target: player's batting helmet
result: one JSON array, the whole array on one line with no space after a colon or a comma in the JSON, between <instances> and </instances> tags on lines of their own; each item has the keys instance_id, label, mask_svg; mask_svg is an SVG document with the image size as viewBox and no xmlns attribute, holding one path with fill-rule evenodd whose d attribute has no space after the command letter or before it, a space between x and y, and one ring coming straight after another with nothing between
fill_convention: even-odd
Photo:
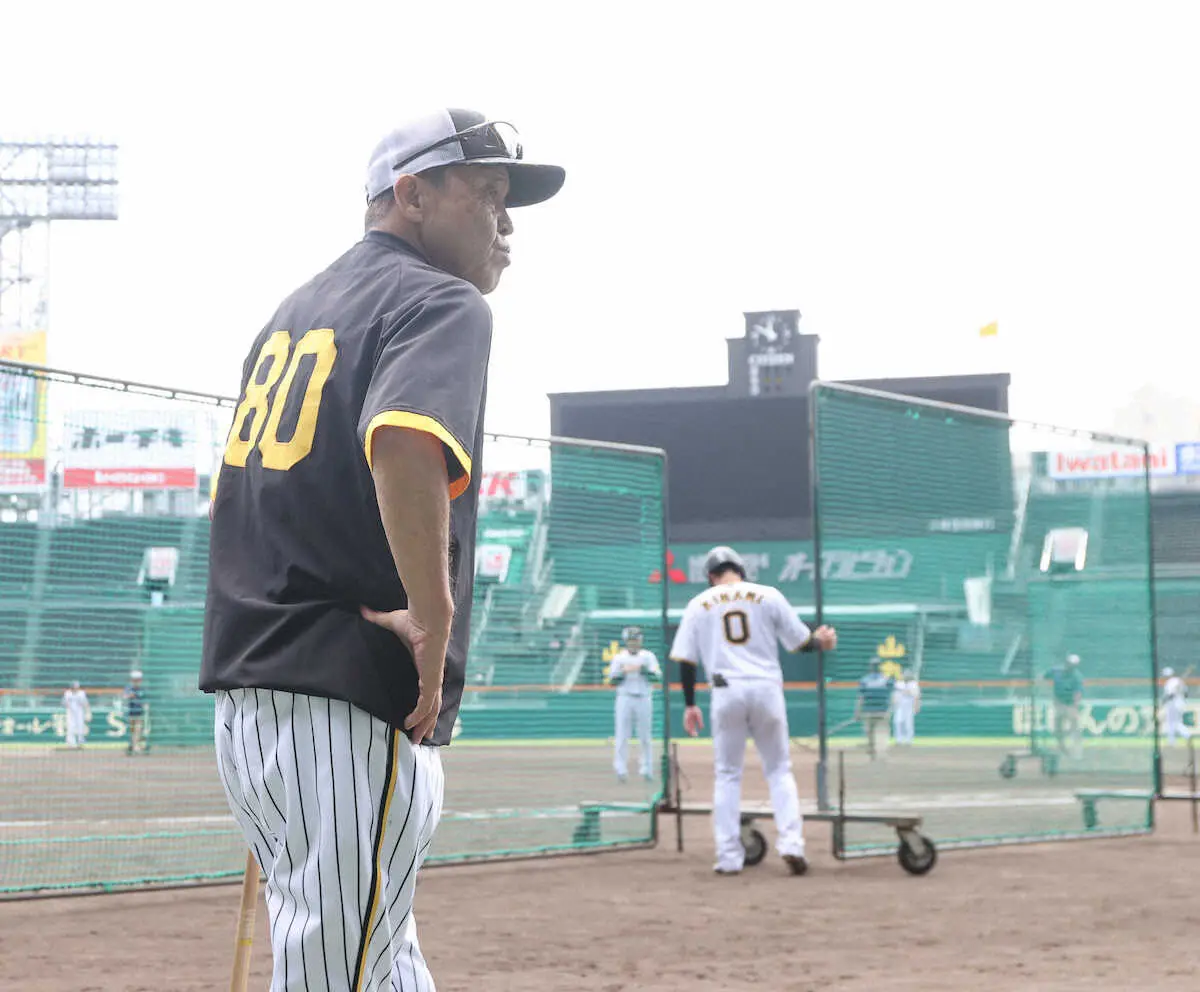
<instances>
[{"instance_id":1,"label":"player's batting helmet","mask_svg":"<svg viewBox=\"0 0 1200 992\"><path fill-rule=\"evenodd\" d=\"M639 640L643 640L643 633L640 627L631 626L623 629L622 634L622 641L627 642L635 639Z\"/></svg>"},{"instance_id":2,"label":"player's batting helmet","mask_svg":"<svg viewBox=\"0 0 1200 992\"><path fill-rule=\"evenodd\" d=\"M744 579L746 575L746 567L743 559L735 550L727 546L717 546L710 550L705 559L705 572L710 575L720 570L724 567L731 567L738 571Z\"/></svg>"}]
</instances>

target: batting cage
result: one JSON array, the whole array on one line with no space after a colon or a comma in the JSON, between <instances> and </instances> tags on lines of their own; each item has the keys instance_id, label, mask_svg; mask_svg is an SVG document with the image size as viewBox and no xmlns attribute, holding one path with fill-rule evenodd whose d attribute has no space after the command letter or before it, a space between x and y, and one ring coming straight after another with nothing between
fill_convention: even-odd
<instances>
[{"instance_id":1,"label":"batting cage","mask_svg":"<svg viewBox=\"0 0 1200 992\"><path fill-rule=\"evenodd\" d=\"M817 686L819 721L818 793L826 806L844 799L856 811L899 809L918 812L938 848L1140 833L1151 829L1157 786L1156 628L1148 449L1143 442L1022 422L1001 415L824 382L813 388L814 548L822 563L839 550L878 546L904 565L883 581L853 581L818 568L815 580L817 618L838 624L839 649L825 655ZM896 846L891 832L868 824L849 824L845 847L850 855L891 852Z\"/></svg>"},{"instance_id":2,"label":"batting cage","mask_svg":"<svg viewBox=\"0 0 1200 992\"><path fill-rule=\"evenodd\" d=\"M665 772L661 664L667 648L664 592L647 579L665 563L665 459L661 451L617 445L490 435L484 453L471 640L466 687L455 739L443 758L447 779L446 806L429 862L584 851L651 843L655 837L654 808L662 793ZM622 650L632 625L615 618L632 611L645 618L636 625L644 647L658 659L658 672L645 672L646 691L625 711L618 696Z\"/></svg>"},{"instance_id":3,"label":"batting cage","mask_svg":"<svg viewBox=\"0 0 1200 992\"><path fill-rule=\"evenodd\" d=\"M240 878L246 851L219 784L212 743L213 699L197 690L208 562L209 504L214 469L221 463L236 405L232 400L0 362L0 494L0 795L0 895ZM656 450L489 435L484 452L468 683L453 744L445 753L446 804L430 863L602 849L651 843L665 773L662 687L653 686L648 733L639 718L630 721L626 776L618 777L614 730L617 716L611 664L627 627L610 618L633 610L640 616L644 648L665 655L664 592L647 578L665 562L664 455ZM641 740L649 737L650 761L641 762ZM309 388L298 375L289 388Z\"/></svg>"}]
</instances>

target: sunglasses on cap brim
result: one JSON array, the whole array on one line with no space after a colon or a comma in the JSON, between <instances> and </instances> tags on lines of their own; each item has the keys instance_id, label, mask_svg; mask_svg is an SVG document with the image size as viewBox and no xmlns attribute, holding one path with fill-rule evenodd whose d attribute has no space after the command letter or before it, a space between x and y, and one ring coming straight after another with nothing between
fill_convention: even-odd
<instances>
[{"instance_id":1,"label":"sunglasses on cap brim","mask_svg":"<svg viewBox=\"0 0 1200 992\"><path fill-rule=\"evenodd\" d=\"M464 163L481 160L499 160L520 161L523 157L523 148L517 131L511 124L501 121L490 121L471 126L429 145L393 165L393 171L398 172L411 163L437 149L454 142L460 142Z\"/></svg>"}]
</instances>

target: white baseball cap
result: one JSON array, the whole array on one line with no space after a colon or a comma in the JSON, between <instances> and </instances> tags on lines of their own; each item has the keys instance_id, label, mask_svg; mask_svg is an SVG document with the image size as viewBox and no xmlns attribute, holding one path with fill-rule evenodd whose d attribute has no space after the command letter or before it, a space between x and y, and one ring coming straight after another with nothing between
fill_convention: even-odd
<instances>
[{"instance_id":1,"label":"white baseball cap","mask_svg":"<svg viewBox=\"0 0 1200 992\"><path fill-rule=\"evenodd\" d=\"M1169 667L1165 667L1162 671L1162 677L1171 677L1175 674L1173 668Z\"/></svg>"},{"instance_id":2,"label":"white baseball cap","mask_svg":"<svg viewBox=\"0 0 1200 992\"><path fill-rule=\"evenodd\" d=\"M458 164L496 164L508 166L510 185L507 207L527 206L548 200L560 190L565 180L565 170L558 166L525 162L519 134L509 122L490 119L476 111L453 108L443 108L407 121L388 133L371 152L365 185L368 202L392 187L400 175L420 173L436 167Z\"/></svg>"},{"instance_id":3,"label":"white baseball cap","mask_svg":"<svg viewBox=\"0 0 1200 992\"><path fill-rule=\"evenodd\" d=\"M138 679L142 678L142 672L139 670L133 670L130 674L130 679Z\"/></svg>"},{"instance_id":4,"label":"white baseball cap","mask_svg":"<svg viewBox=\"0 0 1200 992\"><path fill-rule=\"evenodd\" d=\"M1075 654L1072 654L1067 657L1067 663L1070 665L1077 665L1081 662L1079 656Z\"/></svg>"}]
</instances>

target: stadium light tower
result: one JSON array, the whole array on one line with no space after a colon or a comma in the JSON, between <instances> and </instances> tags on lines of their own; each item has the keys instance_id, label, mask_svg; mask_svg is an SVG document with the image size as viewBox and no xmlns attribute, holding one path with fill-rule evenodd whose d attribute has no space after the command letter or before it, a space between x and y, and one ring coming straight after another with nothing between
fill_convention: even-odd
<instances>
[{"instance_id":1,"label":"stadium light tower","mask_svg":"<svg viewBox=\"0 0 1200 992\"><path fill-rule=\"evenodd\" d=\"M88 139L66 138L40 141L0 141L0 332L16 330L44 330L46 325L47 285L50 223L57 221L117 220L117 145Z\"/></svg>"}]
</instances>

